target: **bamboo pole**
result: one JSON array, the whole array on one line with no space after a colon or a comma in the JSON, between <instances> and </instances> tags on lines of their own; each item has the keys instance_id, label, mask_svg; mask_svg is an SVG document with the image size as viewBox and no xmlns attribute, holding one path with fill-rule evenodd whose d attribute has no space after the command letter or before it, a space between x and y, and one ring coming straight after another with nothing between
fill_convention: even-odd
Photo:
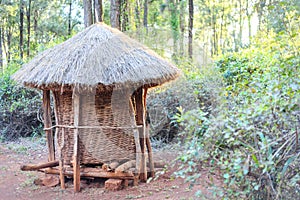
<instances>
[{"instance_id":1,"label":"bamboo pole","mask_svg":"<svg viewBox=\"0 0 300 200\"><path fill-rule=\"evenodd\" d=\"M47 128L51 127L52 126L51 115L50 96L50 90L43 90L43 101L44 119L44 127ZM55 160L55 156L54 141L52 130L46 130L45 133L46 133L46 137L48 149L48 161L53 161Z\"/></svg>"},{"instance_id":2,"label":"bamboo pole","mask_svg":"<svg viewBox=\"0 0 300 200\"><path fill-rule=\"evenodd\" d=\"M74 143L73 162L73 172L74 186L74 190L75 192L79 192L80 190L80 168L79 149L79 139L78 128L75 128L74 131ZM80 95L78 94L74 94L74 126L77 127L79 126L80 110Z\"/></svg>"}]
</instances>

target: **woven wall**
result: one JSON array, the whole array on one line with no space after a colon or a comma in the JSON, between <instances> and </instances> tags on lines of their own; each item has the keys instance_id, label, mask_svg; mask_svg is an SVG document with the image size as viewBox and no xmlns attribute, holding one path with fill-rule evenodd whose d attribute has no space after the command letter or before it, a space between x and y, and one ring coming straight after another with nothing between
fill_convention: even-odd
<instances>
[{"instance_id":1,"label":"woven wall","mask_svg":"<svg viewBox=\"0 0 300 200\"><path fill-rule=\"evenodd\" d=\"M79 126L84 127L79 129L79 150L80 160L82 164L87 164L108 163L117 159L117 161L135 159L135 146L133 133L138 130L129 127L135 127L135 114L131 102L131 92L119 90L117 91L104 92L100 93L92 92L82 93L80 96L80 109ZM66 91L62 93L58 92L54 92L55 100L55 107L57 115L56 123L59 125L74 126L74 119L72 91ZM70 164L72 160L73 152L74 136L73 138L74 129L70 128L59 128L58 137L57 139L60 146L62 144L62 140L64 140L64 145L62 152L65 164Z\"/></svg>"}]
</instances>

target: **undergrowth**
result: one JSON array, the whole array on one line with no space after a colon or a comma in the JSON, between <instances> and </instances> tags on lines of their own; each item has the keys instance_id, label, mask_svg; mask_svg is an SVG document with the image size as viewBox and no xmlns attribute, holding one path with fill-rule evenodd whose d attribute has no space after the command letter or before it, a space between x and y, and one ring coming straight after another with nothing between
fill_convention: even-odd
<instances>
[{"instance_id":1,"label":"undergrowth","mask_svg":"<svg viewBox=\"0 0 300 200\"><path fill-rule=\"evenodd\" d=\"M197 71L195 76L189 80L195 83L200 83L194 92L200 94L204 94L205 98L216 103L207 102L199 98L203 105L198 108L177 115L176 119L184 129L182 133L185 137L186 149L180 159L182 163L181 170L176 174L186 177L192 183L196 181L201 167L206 166L212 169L218 169L224 186L218 188L217 196L223 199L300 199L300 178L299 174L300 160L299 136L300 124L300 71L299 42L292 43L289 41L299 41L299 35L292 35L276 34L271 32L260 36L252 46L237 53L233 53L219 57L211 68L215 75L215 80L209 80L205 77L211 77L207 70Z\"/></svg>"}]
</instances>

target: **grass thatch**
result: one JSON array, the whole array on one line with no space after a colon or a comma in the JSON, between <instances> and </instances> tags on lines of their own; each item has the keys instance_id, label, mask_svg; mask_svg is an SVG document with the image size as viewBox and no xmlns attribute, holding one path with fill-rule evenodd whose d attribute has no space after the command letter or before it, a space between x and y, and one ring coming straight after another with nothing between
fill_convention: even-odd
<instances>
[{"instance_id":1,"label":"grass thatch","mask_svg":"<svg viewBox=\"0 0 300 200\"><path fill-rule=\"evenodd\" d=\"M35 57L28 63L24 65L20 70L13 75L13 79L25 85L36 87L48 87L52 85L74 85L94 87L98 85L117 85L136 84L143 85L147 84L154 85L160 84L175 79L179 73L178 69L160 57L152 51L124 34L118 30L110 27L102 23L97 23L87 28L73 37L62 43L41 53Z\"/></svg>"}]
</instances>

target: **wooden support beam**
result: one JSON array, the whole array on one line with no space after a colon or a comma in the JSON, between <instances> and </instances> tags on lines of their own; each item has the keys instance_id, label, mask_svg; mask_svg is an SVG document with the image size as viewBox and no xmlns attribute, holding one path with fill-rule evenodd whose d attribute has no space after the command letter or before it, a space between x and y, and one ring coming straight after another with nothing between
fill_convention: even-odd
<instances>
[{"instance_id":1,"label":"wooden support beam","mask_svg":"<svg viewBox=\"0 0 300 200\"><path fill-rule=\"evenodd\" d=\"M149 136L149 125L146 125L146 144L148 152L148 157L150 172L151 177L154 177L155 175L155 170L154 166L153 155L152 151L151 142Z\"/></svg>"},{"instance_id":2,"label":"wooden support beam","mask_svg":"<svg viewBox=\"0 0 300 200\"><path fill-rule=\"evenodd\" d=\"M155 175L155 171L153 157L152 149L151 144L149 133L150 126L148 121L147 120L146 100L147 96L147 92L148 90L146 86L144 89L143 100L145 111L144 127L145 139L147 149L149 165L150 169L150 173L151 177L154 177Z\"/></svg>"},{"instance_id":3,"label":"wooden support beam","mask_svg":"<svg viewBox=\"0 0 300 200\"><path fill-rule=\"evenodd\" d=\"M58 153L59 162L60 178L60 184L62 189L65 189L65 184L64 167L64 163L63 159L62 150L64 147L65 140L64 139L64 134L65 128L63 127L61 128L61 132L60 139L61 137L60 145L58 141L59 139L59 132L60 128L56 126L55 135L57 141ZM59 116L60 111L61 112L60 108L59 93L57 92L53 92L54 100L54 109L56 125L60 125L61 124L61 120Z\"/></svg>"},{"instance_id":4,"label":"wooden support beam","mask_svg":"<svg viewBox=\"0 0 300 200\"><path fill-rule=\"evenodd\" d=\"M140 176L141 166L141 148L140 143L139 134L138 130L134 130L134 137L136 149L136 177L139 177ZM136 184L137 186L138 182L138 179L137 181L135 177L134 181L134 185Z\"/></svg>"},{"instance_id":5,"label":"wooden support beam","mask_svg":"<svg viewBox=\"0 0 300 200\"><path fill-rule=\"evenodd\" d=\"M75 128L74 131L74 141L73 160L73 172L74 190L75 192L79 192L80 190L80 167L79 148L79 132L78 128ZM74 126L77 127L79 126L80 112L80 95L78 94L74 94L73 107L74 105Z\"/></svg>"},{"instance_id":6,"label":"wooden support beam","mask_svg":"<svg viewBox=\"0 0 300 200\"><path fill-rule=\"evenodd\" d=\"M135 96L136 112L137 117L136 120L137 126L142 125L142 127L138 128L140 140L141 154L141 168L140 179L145 182L147 181L147 177L146 160L146 154L145 156L146 151L145 134L145 108L143 94L143 89L141 86L136 92Z\"/></svg>"},{"instance_id":7,"label":"wooden support beam","mask_svg":"<svg viewBox=\"0 0 300 200\"><path fill-rule=\"evenodd\" d=\"M50 161L50 162L38 164L33 165L27 164L29 165L23 165L19 168L23 171L33 171L45 168L51 167L55 167L59 165L59 161Z\"/></svg>"},{"instance_id":8,"label":"wooden support beam","mask_svg":"<svg viewBox=\"0 0 300 200\"><path fill-rule=\"evenodd\" d=\"M47 128L51 127L52 125L51 115L50 96L50 90L43 90L43 107L44 115L43 113L44 121L44 127ZM48 149L48 161L54 161L55 159L54 139L53 134L51 128L50 130L45 130L47 143Z\"/></svg>"}]
</instances>

